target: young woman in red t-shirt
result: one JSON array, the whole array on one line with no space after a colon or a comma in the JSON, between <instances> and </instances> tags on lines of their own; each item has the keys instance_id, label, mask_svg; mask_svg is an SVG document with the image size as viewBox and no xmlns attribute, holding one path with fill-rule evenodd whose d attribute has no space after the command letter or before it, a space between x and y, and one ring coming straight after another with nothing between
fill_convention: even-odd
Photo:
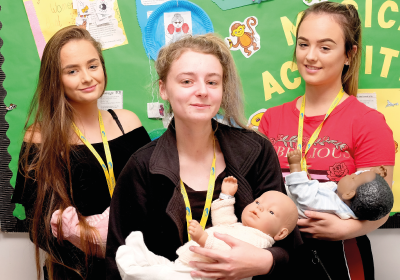
<instances>
[{"instance_id":1,"label":"young woman in red t-shirt","mask_svg":"<svg viewBox=\"0 0 400 280\"><path fill-rule=\"evenodd\" d=\"M361 23L355 6L328 2L312 5L306 10L298 26L296 40L295 57L299 71L306 84L305 94L291 102L267 110L262 118L259 130L271 140L278 155L283 174L289 171L286 155L290 150L301 148L305 157L303 170L307 170L312 178L321 181L338 181L347 174L384 164L388 171L387 182L392 185L395 151L392 131L388 127L382 114L360 103L356 98L358 83L358 73L361 60ZM377 221L343 220L332 214L307 211L308 219L300 219L298 223L305 244L299 248L291 260L295 268L291 270L298 279L374 279L374 272L372 255L369 239L364 235L376 229L386 222L388 216ZM323 125L319 133L317 128Z\"/></svg>"}]
</instances>

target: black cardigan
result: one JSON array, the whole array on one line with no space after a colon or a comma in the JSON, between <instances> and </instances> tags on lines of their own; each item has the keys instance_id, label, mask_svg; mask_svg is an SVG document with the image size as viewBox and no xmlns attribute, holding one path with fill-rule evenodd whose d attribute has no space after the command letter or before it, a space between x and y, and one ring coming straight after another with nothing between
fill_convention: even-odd
<instances>
[{"instance_id":1,"label":"black cardigan","mask_svg":"<svg viewBox=\"0 0 400 280\"><path fill-rule=\"evenodd\" d=\"M138 150L129 160L118 180L111 204L110 219L107 244L106 259L107 280L121 279L116 264L115 257L118 247L125 244L126 237L133 231L142 231L145 243L150 251L158 255L164 256L172 261L177 259L176 250L187 241L187 233L184 201L180 191L179 161L176 143L175 132L171 124L167 131L157 140L152 142ZM256 198L266 191L275 190L286 193L277 156L273 147L269 141L252 131L230 127L219 123L215 134L218 140L225 159L227 176L231 175L237 178L239 187L236 194L235 213L237 217L241 217L242 210ZM294 231L282 241L277 241L273 247L268 249L272 253L274 260L273 268L268 275L271 280L273 276L282 277L289 258L289 252L302 243L297 226Z\"/></svg>"}]
</instances>

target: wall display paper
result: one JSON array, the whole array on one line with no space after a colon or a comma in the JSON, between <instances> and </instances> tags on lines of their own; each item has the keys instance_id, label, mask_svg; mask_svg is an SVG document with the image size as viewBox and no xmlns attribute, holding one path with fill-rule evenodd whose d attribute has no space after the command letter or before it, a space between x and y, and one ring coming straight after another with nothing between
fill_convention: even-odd
<instances>
[{"instance_id":1,"label":"wall display paper","mask_svg":"<svg viewBox=\"0 0 400 280\"><path fill-rule=\"evenodd\" d=\"M40 59L45 46L49 39L59 30L64 27L77 24L82 25L84 24L93 37L102 43L104 49L120 46L128 43L125 34L124 28L120 14L117 0L104 1L103 3L98 0L61 0L57 1L47 0L23 0L23 2L36 45ZM97 13L99 6L103 7L112 3L112 9L108 8L103 10L106 14ZM108 25L99 26L98 22L100 16L108 20L102 22ZM21 11L15 11L17 15L22 16ZM11 4L6 4L6 6L11 6Z\"/></svg>"},{"instance_id":2,"label":"wall display paper","mask_svg":"<svg viewBox=\"0 0 400 280\"><path fill-rule=\"evenodd\" d=\"M258 110L249 116L247 126L251 128L259 130L258 129L259 125L262 118L267 109L263 109L265 108Z\"/></svg>"},{"instance_id":3,"label":"wall display paper","mask_svg":"<svg viewBox=\"0 0 400 280\"><path fill-rule=\"evenodd\" d=\"M190 0L207 14L212 22L213 30L223 38L227 36L227 29L233 21L241 21L251 16L256 17L260 23L256 29L262 40L262 48L248 60L240 51L232 51L244 88L246 117L252 119L256 112L287 102L304 93L304 83L299 74L296 64L292 64L296 28L299 18L298 13L308 7L300 0L275 0L263 1L259 4L250 0L250 4L232 9L223 10L216 4L217 0ZM22 1L6 1L1 10L2 29L0 35L4 42L1 52L4 57L2 68L6 75L3 86L7 92L4 104L17 104L18 108L6 114L5 119L9 125L5 138L11 141L1 140L0 151L6 151L11 157L2 157L0 163L3 168L0 183L0 209L1 229L5 231L13 231L13 212L16 206L9 203L17 172L18 157L24 133L23 129L29 104L35 90L40 65L35 36ZM400 92L400 47L399 40L400 32L399 1L371 0L356 1L347 0L346 3L356 3L363 25L363 59L359 75L359 93L376 93L377 110L383 113L394 134L395 145L400 141L400 129L398 122L400 115ZM162 120L147 119L147 103L152 102L151 86L156 77L152 79L149 72L149 58L143 47L140 19L136 16L138 2L145 7L153 7L146 4L161 3L157 1L146 1L118 0L119 11L123 19L126 34L129 44L107 50L104 54L108 77L108 89L118 89L124 91L124 109L129 109L136 113L147 131L162 132L164 128ZM384 227L400 227L400 219L395 212L400 212L400 165L395 166L393 190L395 194L395 204L388 222ZM48 3L47 21L52 22L61 11L73 12L72 5L63 0L56 1L36 0L30 3ZM157 38L165 42L164 20L160 13L160 27L163 34ZM233 0L220 0L221 3L246 2ZM396 153L396 162L400 162L400 153ZM193 26L196 23L191 9ZM3 179L12 177L8 184ZM8 160L11 172L7 171ZM147 11L143 14L147 21ZM5 126L1 124L0 132ZM46 34L40 33L46 38Z\"/></svg>"},{"instance_id":4,"label":"wall display paper","mask_svg":"<svg viewBox=\"0 0 400 280\"><path fill-rule=\"evenodd\" d=\"M357 99L361 102L369 107L374 109L377 110L377 102L376 93L374 92L372 93L358 93L357 95Z\"/></svg>"},{"instance_id":5,"label":"wall display paper","mask_svg":"<svg viewBox=\"0 0 400 280\"><path fill-rule=\"evenodd\" d=\"M164 13L164 18L165 38L165 43L166 45L172 42L178 41L182 36L192 34L192 20L190 10L185 12L181 12L177 13L176 12L168 13Z\"/></svg>"},{"instance_id":6,"label":"wall display paper","mask_svg":"<svg viewBox=\"0 0 400 280\"><path fill-rule=\"evenodd\" d=\"M212 23L206 12L199 6L188 1L178 1L173 0L166 2L160 6L154 11L150 15L146 25L144 43L146 51L153 60L157 59L158 52L161 47L170 42L177 39L185 34L202 34L214 32ZM174 24L182 24L182 27L175 27L171 21L176 19L177 19Z\"/></svg>"},{"instance_id":7,"label":"wall display paper","mask_svg":"<svg viewBox=\"0 0 400 280\"><path fill-rule=\"evenodd\" d=\"M101 98L100 97L97 102L98 108L101 110L116 109L123 109L123 91L120 90L114 91L107 90L109 91L105 91Z\"/></svg>"}]
</instances>

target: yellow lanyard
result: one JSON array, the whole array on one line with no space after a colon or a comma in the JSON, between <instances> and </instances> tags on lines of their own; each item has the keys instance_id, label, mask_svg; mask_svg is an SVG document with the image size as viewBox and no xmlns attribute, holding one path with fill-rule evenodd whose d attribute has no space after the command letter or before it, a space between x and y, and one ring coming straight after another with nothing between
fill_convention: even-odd
<instances>
[{"instance_id":1,"label":"yellow lanyard","mask_svg":"<svg viewBox=\"0 0 400 280\"><path fill-rule=\"evenodd\" d=\"M301 165L301 167L303 171L307 171L306 156L307 153L317 138L320 132L325 121L334 109L339 103L344 94L344 91L342 87L341 89L332 103L327 113L326 114L324 119L312 135L309 140L304 153L302 156ZM298 138L297 147L301 152L302 150L303 128L304 121L305 99L305 95L304 94L300 112L299 117Z\"/></svg>"},{"instance_id":2,"label":"yellow lanyard","mask_svg":"<svg viewBox=\"0 0 400 280\"><path fill-rule=\"evenodd\" d=\"M204 207L203 214L200 223L204 231L206 224L210 212L210 208L213 197L214 188L215 184L215 168L216 164L215 143L215 138L214 140L213 146L214 150L214 153L213 160L210 172L210 176L207 193L205 206ZM183 182L180 179L181 191L181 192L183 196L186 208L186 217L187 223L188 237L189 242L191 239L189 232L189 220L190 222L192 220L192 216L190 204Z\"/></svg>"},{"instance_id":3,"label":"yellow lanyard","mask_svg":"<svg viewBox=\"0 0 400 280\"><path fill-rule=\"evenodd\" d=\"M100 156L90 143L87 140L77 126L73 122L72 125L73 129L80 139L89 149L94 155L97 159L102 167L105 174L110 195L112 197L116 182L115 183L115 178L113 168L113 164L109 147L101 114L99 109L99 124L101 132L102 139L105 152L108 168L107 167Z\"/></svg>"}]
</instances>

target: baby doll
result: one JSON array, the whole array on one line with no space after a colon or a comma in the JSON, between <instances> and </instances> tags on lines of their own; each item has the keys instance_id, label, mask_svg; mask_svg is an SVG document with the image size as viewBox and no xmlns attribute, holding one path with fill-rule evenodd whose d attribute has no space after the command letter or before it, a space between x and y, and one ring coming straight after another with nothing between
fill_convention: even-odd
<instances>
[{"instance_id":1,"label":"baby doll","mask_svg":"<svg viewBox=\"0 0 400 280\"><path fill-rule=\"evenodd\" d=\"M126 245L120 246L117 252L116 261L123 280L165 279L193 279L189 274L194 269L188 266L189 261L212 262L212 260L189 251L189 246L197 246L224 251L231 250L230 246L214 236L214 232L227 234L260 248L267 248L272 246L274 242L285 238L295 227L298 219L296 206L288 196L278 191L270 191L266 192L245 208L242 213L242 223L238 223L234 212L235 194L238 186L236 178L231 176L224 179L221 188L220 198L212 202L211 209L211 215L213 227L203 230L199 223L194 220L190 221L189 232L192 239L176 251L179 257L175 262L171 262L165 258L153 254L146 248L141 232L133 232L126 238Z\"/></svg>"},{"instance_id":2,"label":"baby doll","mask_svg":"<svg viewBox=\"0 0 400 280\"><path fill-rule=\"evenodd\" d=\"M286 176L287 194L291 197L298 207L298 213L300 218L307 218L303 211L310 210L336 214L342 219L348 219L350 218L374 221L380 219L389 213L393 206L394 199L392 191L388 184L383 178L387 176L387 171L383 166L370 168L369 170L358 171L353 174L344 176L337 184L333 182L320 183L316 180L309 180L305 171L301 171L301 150L289 151L287 155L291 174Z\"/></svg>"}]
</instances>

